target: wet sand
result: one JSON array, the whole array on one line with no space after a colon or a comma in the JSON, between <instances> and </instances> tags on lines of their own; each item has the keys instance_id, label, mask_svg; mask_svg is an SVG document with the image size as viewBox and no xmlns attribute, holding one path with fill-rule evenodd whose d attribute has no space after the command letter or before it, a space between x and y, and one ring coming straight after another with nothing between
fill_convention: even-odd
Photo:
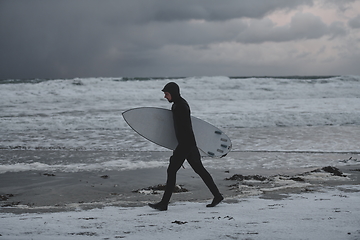
<instances>
[{"instance_id":1,"label":"wet sand","mask_svg":"<svg viewBox=\"0 0 360 240\"><path fill-rule=\"evenodd\" d=\"M119 206L123 207L144 206L149 202L159 201L163 192L153 187L164 184L166 180L166 167L143 169L122 171L82 172L69 173L63 172L44 172L40 171L10 172L0 174L0 212L20 213L25 212L38 212L67 211L77 209L87 209L108 206ZM286 198L289 193L298 193L310 191L316 191L324 187L342 185L360 185L360 165L338 167L341 175L336 174L323 168L315 168L279 170L254 169L250 170L230 170L208 169L225 198L224 202L229 203L237 202L241 199L250 196L260 196L260 198L279 199ZM204 202L211 201L212 196L202 181L190 167L178 171L177 184L187 191L173 194L172 203L184 201L197 202Z\"/></svg>"}]
</instances>

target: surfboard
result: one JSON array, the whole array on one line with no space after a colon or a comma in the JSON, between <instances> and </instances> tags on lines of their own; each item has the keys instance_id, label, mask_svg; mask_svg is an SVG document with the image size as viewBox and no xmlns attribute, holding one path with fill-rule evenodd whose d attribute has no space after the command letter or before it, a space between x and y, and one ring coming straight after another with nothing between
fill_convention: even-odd
<instances>
[{"instance_id":1,"label":"surfboard","mask_svg":"<svg viewBox=\"0 0 360 240\"><path fill-rule=\"evenodd\" d=\"M131 128L140 135L152 142L163 147L173 150L177 147L178 143L176 137L173 122L173 116L171 110L161 108L149 107L138 108L130 109L122 113L124 119ZM219 157L223 157L231 150L232 146L230 138L222 131L218 128L207 122L198 118L191 116L191 119L196 142L202 156Z\"/></svg>"}]
</instances>

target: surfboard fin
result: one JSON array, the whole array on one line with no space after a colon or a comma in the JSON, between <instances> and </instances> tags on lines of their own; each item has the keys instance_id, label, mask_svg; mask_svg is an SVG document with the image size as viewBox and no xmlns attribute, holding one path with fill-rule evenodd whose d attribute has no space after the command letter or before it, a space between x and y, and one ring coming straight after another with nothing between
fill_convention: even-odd
<instances>
[{"instance_id":1,"label":"surfboard fin","mask_svg":"<svg viewBox=\"0 0 360 240\"><path fill-rule=\"evenodd\" d=\"M216 155L212 152L208 151L208 153L207 151L208 155L212 156Z\"/></svg>"}]
</instances>

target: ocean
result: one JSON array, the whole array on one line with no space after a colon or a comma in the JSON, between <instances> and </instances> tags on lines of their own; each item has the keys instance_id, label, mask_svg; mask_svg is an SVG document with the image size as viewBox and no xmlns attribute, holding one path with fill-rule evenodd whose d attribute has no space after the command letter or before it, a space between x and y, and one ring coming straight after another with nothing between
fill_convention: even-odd
<instances>
[{"instance_id":1,"label":"ocean","mask_svg":"<svg viewBox=\"0 0 360 240\"><path fill-rule=\"evenodd\" d=\"M232 140L232 152L222 159L204 158L203 161L207 168L224 169L251 169L304 168L331 165L347 165L360 163L360 76L302 76L280 77L218 77L160 78L92 78L13 80L0 80L0 173L38 170L71 172L143 169L166 166L171 152L146 140L133 131L122 118L122 111L138 107L158 107L170 109L171 105L164 99L161 90L167 82L174 81L180 85L182 96L189 102L193 116L203 119L223 130Z\"/></svg>"}]
</instances>

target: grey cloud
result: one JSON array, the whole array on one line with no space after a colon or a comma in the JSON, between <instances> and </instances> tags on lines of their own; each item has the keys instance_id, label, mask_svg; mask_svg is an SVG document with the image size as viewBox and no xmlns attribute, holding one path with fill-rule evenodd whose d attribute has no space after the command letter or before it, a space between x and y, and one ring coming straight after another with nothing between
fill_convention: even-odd
<instances>
[{"instance_id":1,"label":"grey cloud","mask_svg":"<svg viewBox=\"0 0 360 240\"><path fill-rule=\"evenodd\" d=\"M150 72L154 75L167 61L161 51L167 45L182 45L205 49L211 43L238 41L244 43L260 43L268 41L278 42L317 38L327 35L334 38L344 32L343 26L337 23L328 26L315 16L297 15L288 26L278 27L266 18L267 14L280 10L293 10L304 5L311 6L314 0L258 0L254 1L242 0L196 0L180 1L158 0L110 0L104 1L82 0L38 0L24 1L0 0L0 79L9 78L36 78L108 76L145 75ZM250 18L250 25L243 18Z\"/></svg>"},{"instance_id":2,"label":"grey cloud","mask_svg":"<svg viewBox=\"0 0 360 240\"><path fill-rule=\"evenodd\" d=\"M290 24L283 26L275 26L272 21L268 19L262 20L252 20L249 25L247 29L240 33L237 39L239 42L248 43L260 43L268 41L275 42L281 42L298 40L305 39L313 39L320 38L326 35L333 37L340 35L345 34L344 26L340 23L334 23L329 26L324 23L320 18L310 13L297 13L291 20Z\"/></svg>"},{"instance_id":3,"label":"grey cloud","mask_svg":"<svg viewBox=\"0 0 360 240\"><path fill-rule=\"evenodd\" d=\"M209 21L221 21L244 17L255 18L260 18L271 12L281 9L291 9L300 5L312 5L313 0L294 0L290 1L286 0L250 1L244 0L241 1L237 0L227 0L227 2L215 0L203 0L179 1L158 0L153 2L155 7L154 10L154 20L161 21L175 21L193 19L201 19Z\"/></svg>"},{"instance_id":4,"label":"grey cloud","mask_svg":"<svg viewBox=\"0 0 360 240\"><path fill-rule=\"evenodd\" d=\"M352 19L348 22L348 25L352 28L360 28L360 15L358 15L358 16Z\"/></svg>"},{"instance_id":5,"label":"grey cloud","mask_svg":"<svg viewBox=\"0 0 360 240\"><path fill-rule=\"evenodd\" d=\"M339 36L345 36L347 33L346 27L345 27L344 23L340 22L333 22L329 27L329 34L331 39L332 39Z\"/></svg>"},{"instance_id":6,"label":"grey cloud","mask_svg":"<svg viewBox=\"0 0 360 240\"><path fill-rule=\"evenodd\" d=\"M281 42L305 39L313 39L320 38L327 35L332 38L346 34L345 29L342 23L336 22L330 25L326 25L320 18L309 13L299 13L293 17L291 23L285 26L277 26L269 19L264 19L260 20L254 19L247 21L239 19L231 20L224 22L213 22L203 21L193 22L183 21L173 22L151 23L134 26L126 31L125 35L118 34L119 43L112 43L119 51L123 51L131 49L132 53L149 49L153 50L168 45L189 45L204 46L215 43L236 41L244 43L255 43L259 44L265 42ZM124 45L121 41L129 44Z\"/></svg>"},{"instance_id":7,"label":"grey cloud","mask_svg":"<svg viewBox=\"0 0 360 240\"><path fill-rule=\"evenodd\" d=\"M331 7L334 6L336 7L338 11L343 12L351 8L351 4L357 1L358 0L325 0L324 3L325 7L327 5Z\"/></svg>"}]
</instances>

